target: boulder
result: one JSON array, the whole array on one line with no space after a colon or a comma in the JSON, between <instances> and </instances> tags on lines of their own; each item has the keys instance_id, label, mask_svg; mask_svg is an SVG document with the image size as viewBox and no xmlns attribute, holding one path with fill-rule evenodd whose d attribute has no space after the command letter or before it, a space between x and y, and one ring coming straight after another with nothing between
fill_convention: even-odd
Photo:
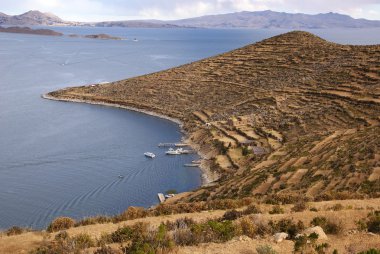
<instances>
[{"instance_id":1,"label":"boulder","mask_svg":"<svg viewBox=\"0 0 380 254\"><path fill-rule=\"evenodd\" d=\"M303 232L304 235L308 236L313 233L319 234L318 235L318 239L325 240L329 238L327 236L321 227L320 226L316 226L314 227L308 228L305 230Z\"/></svg>"},{"instance_id":2,"label":"boulder","mask_svg":"<svg viewBox=\"0 0 380 254\"><path fill-rule=\"evenodd\" d=\"M284 240L288 237L288 234L284 232L280 232L282 233L277 233L274 235L274 239L276 243L277 242L278 243L283 241Z\"/></svg>"}]
</instances>

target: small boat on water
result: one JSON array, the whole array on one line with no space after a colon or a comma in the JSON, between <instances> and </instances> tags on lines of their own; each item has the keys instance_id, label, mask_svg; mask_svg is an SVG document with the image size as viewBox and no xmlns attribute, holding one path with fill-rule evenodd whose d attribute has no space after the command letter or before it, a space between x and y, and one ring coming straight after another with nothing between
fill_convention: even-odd
<instances>
[{"instance_id":1,"label":"small boat on water","mask_svg":"<svg viewBox=\"0 0 380 254\"><path fill-rule=\"evenodd\" d=\"M169 155L179 155L183 153L183 149L181 148L179 148L175 150L172 148L170 148L167 152L166 150L166 154Z\"/></svg>"},{"instance_id":2,"label":"small boat on water","mask_svg":"<svg viewBox=\"0 0 380 254\"><path fill-rule=\"evenodd\" d=\"M119 176L117 177L121 179L125 177L123 175L119 175Z\"/></svg>"},{"instance_id":3,"label":"small boat on water","mask_svg":"<svg viewBox=\"0 0 380 254\"><path fill-rule=\"evenodd\" d=\"M149 152L145 152L144 155L147 157L151 158L155 158L156 155L153 153Z\"/></svg>"}]
</instances>

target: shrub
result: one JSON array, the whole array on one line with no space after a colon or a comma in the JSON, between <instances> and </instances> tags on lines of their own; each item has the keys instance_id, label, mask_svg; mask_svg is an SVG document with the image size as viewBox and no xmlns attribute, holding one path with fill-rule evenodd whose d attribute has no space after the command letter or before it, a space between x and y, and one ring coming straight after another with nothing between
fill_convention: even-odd
<instances>
[{"instance_id":1,"label":"shrub","mask_svg":"<svg viewBox=\"0 0 380 254\"><path fill-rule=\"evenodd\" d=\"M308 236L304 235L299 236L295 238L294 247L294 253L299 253L297 252L304 253L324 253L325 248L329 247L328 246L327 244L316 245L316 242L318 238L318 234L313 233Z\"/></svg>"},{"instance_id":2,"label":"shrub","mask_svg":"<svg viewBox=\"0 0 380 254\"><path fill-rule=\"evenodd\" d=\"M68 217L59 217L57 218L51 222L47 229L48 232L56 232L61 230L65 230L70 228L74 226L75 222L74 220Z\"/></svg>"},{"instance_id":3,"label":"shrub","mask_svg":"<svg viewBox=\"0 0 380 254\"><path fill-rule=\"evenodd\" d=\"M370 232L379 234L380 232L380 211L377 211L373 212L368 215L368 219L367 223L368 231Z\"/></svg>"},{"instance_id":4,"label":"shrub","mask_svg":"<svg viewBox=\"0 0 380 254\"><path fill-rule=\"evenodd\" d=\"M269 222L269 226L271 226L273 233L278 232L286 232L289 236L290 239L294 239L297 234L301 231L305 229L305 227L302 221L298 221L297 224L292 221L293 220L287 219L282 219L277 222L271 221Z\"/></svg>"},{"instance_id":5,"label":"shrub","mask_svg":"<svg viewBox=\"0 0 380 254\"><path fill-rule=\"evenodd\" d=\"M100 224L108 223L112 221L112 218L105 216L97 216L95 217L91 217L85 218L77 222L76 222L74 226L76 227L89 225Z\"/></svg>"},{"instance_id":6,"label":"shrub","mask_svg":"<svg viewBox=\"0 0 380 254\"><path fill-rule=\"evenodd\" d=\"M294 212L301 212L306 210L307 208L307 203L303 200L302 200L298 202L292 207L291 211Z\"/></svg>"},{"instance_id":7,"label":"shrub","mask_svg":"<svg viewBox=\"0 0 380 254\"><path fill-rule=\"evenodd\" d=\"M325 233L330 234L339 234L343 231L343 227L341 221L339 220L333 220L335 221L325 218L327 217L314 217L310 224L313 226L319 226L323 229Z\"/></svg>"},{"instance_id":8,"label":"shrub","mask_svg":"<svg viewBox=\"0 0 380 254\"><path fill-rule=\"evenodd\" d=\"M129 226L125 226L123 227L118 229L110 235L109 240L114 243L121 243L132 239L133 233L133 229Z\"/></svg>"},{"instance_id":9,"label":"shrub","mask_svg":"<svg viewBox=\"0 0 380 254\"><path fill-rule=\"evenodd\" d=\"M237 210L233 209L235 210L230 210L224 213L223 218L222 216L222 220L235 220L241 217L242 215L242 213L237 211Z\"/></svg>"},{"instance_id":10,"label":"shrub","mask_svg":"<svg viewBox=\"0 0 380 254\"><path fill-rule=\"evenodd\" d=\"M380 249L369 249L369 250L358 253L359 254L380 254Z\"/></svg>"},{"instance_id":11,"label":"shrub","mask_svg":"<svg viewBox=\"0 0 380 254\"><path fill-rule=\"evenodd\" d=\"M243 146L242 149L242 154L243 156L247 156L250 152L250 151L247 146Z\"/></svg>"},{"instance_id":12,"label":"shrub","mask_svg":"<svg viewBox=\"0 0 380 254\"><path fill-rule=\"evenodd\" d=\"M139 254L142 253L169 253L173 250L175 246L174 242L168 233L167 229L165 224L161 224L158 229L150 232L145 232L145 227L142 223L138 223L132 226L138 233L134 235L130 244L130 245L126 246L122 248L123 253Z\"/></svg>"},{"instance_id":13,"label":"shrub","mask_svg":"<svg viewBox=\"0 0 380 254\"><path fill-rule=\"evenodd\" d=\"M10 228L6 231L6 235L9 236L22 234L24 232L24 228L23 230L22 228L17 226L14 226Z\"/></svg>"},{"instance_id":14,"label":"shrub","mask_svg":"<svg viewBox=\"0 0 380 254\"><path fill-rule=\"evenodd\" d=\"M129 208L119 215L113 217L112 221L115 223L122 221L131 220L135 219L142 218L146 217L148 213L147 212L144 208L140 207L134 207L132 206L130 207Z\"/></svg>"},{"instance_id":15,"label":"shrub","mask_svg":"<svg viewBox=\"0 0 380 254\"><path fill-rule=\"evenodd\" d=\"M210 221L209 220L208 225L212 230L215 234L216 232L217 239L215 239L215 240L224 242L230 240L235 236L234 233L235 229L231 221L226 221L220 222L214 221Z\"/></svg>"},{"instance_id":16,"label":"shrub","mask_svg":"<svg viewBox=\"0 0 380 254\"><path fill-rule=\"evenodd\" d=\"M257 247L256 250L258 254L277 254L277 252L269 245L261 245Z\"/></svg>"},{"instance_id":17,"label":"shrub","mask_svg":"<svg viewBox=\"0 0 380 254\"><path fill-rule=\"evenodd\" d=\"M262 213L261 212L261 211L256 205L252 204L250 205L245 209L241 212L245 215L254 214Z\"/></svg>"},{"instance_id":18,"label":"shrub","mask_svg":"<svg viewBox=\"0 0 380 254\"><path fill-rule=\"evenodd\" d=\"M252 220L253 219L247 218L249 217L245 217L240 220L240 226L243 234L251 238L256 237L254 236L258 233L258 229Z\"/></svg>"},{"instance_id":19,"label":"shrub","mask_svg":"<svg viewBox=\"0 0 380 254\"><path fill-rule=\"evenodd\" d=\"M182 218L180 218L173 222L167 221L165 224L168 229L168 230L185 229L190 228L191 225L195 224L195 221L193 219L186 217Z\"/></svg>"},{"instance_id":20,"label":"shrub","mask_svg":"<svg viewBox=\"0 0 380 254\"><path fill-rule=\"evenodd\" d=\"M93 240L90 235L89 235L85 233L81 233L71 238L71 241L72 243L75 247L75 249L80 249L80 250L96 246Z\"/></svg>"},{"instance_id":21,"label":"shrub","mask_svg":"<svg viewBox=\"0 0 380 254\"><path fill-rule=\"evenodd\" d=\"M69 239L69 233L68 235L67 231L63 231L59 232L55 237L55 240L60 241L67 241L65 240Z\"/></svg>"},{"instance_id":22,"label":"shrub","mask_svg":"<svg viewBox=\"0 0 380 254\"><path fill-rule=\"evenodd\" d=\"M366 219L360 220L357 223L359 231L360 230L366 230L366 231L379 234L380 232L380 211L376 211L369 213Z\"/></svg>"},{"instance_id":23,"label":"shrub","mask_svg":"<svg viewBox=\"0 0 380 254\"><path fill-rule=\"evenodd\" d=\"M322 217L314 217L310 223L313 226L319 226L323 228L327 223L327 219L328 218L324 217L320 216Z\"/></svg>"},{"instance_id":24,"label":"shrub","mask_svg":"<svg viewBox=\"0 0 380 254\"><path fill-rule=\"evenodd\" d=\"M175 229L173 233L173 239L176 244L180 246L186 246L198 244L198 243L192 232L189 228L185 229Z\"/></svg>"},{"instance_id":25,"label":"shrub","mask_svg":"<svg viewBox=\"0 0 380 254\"><path fill-rule=\"evenodd\" d=\"M271 211L269 211L269 214L283 214L284 212L284 211L279 205L275 205L275 207L274 205Z\"/></svg>"},{"instance_id":26,"label":"shrub","mask_svg":"<svg viewBox=\"0 0 380 254\"><path fill-rule=\"evenodd\" d=\"M74 253L72 254L82 253L81 250L95 246L95 243L89 235L83 233L73 237L69 237L66 232L62 232L56 235L55 241L51 242L45 242L40 246L30 252L30 254L59 254Z\"/></svg>"},{"instance_id":27,"label":"shrub","mask_svg":"<svg viewBox=\"0 0 380 254\"><path fill-rule=\"evenodd\" d=\"M339 211L345 208L344 207L342 204L339 203L334 205L331 207L331 210L335 211Z\"/></svg>"},{"instance_id":28,"label":"shrub","mask_svg":"<svg viewBox=\"0 0 380 254\"><path fill-rule=\"evenodd\" d=\"M193 238L193 242L197 243L212 242L224 242L230 240L237 235L238 230L237 226L233 225L232 221L221 221L211 220L204 223L195 224L191 226L191 231Z\"/></svg>"},{"instance_id":29,"label":"shrub","mask_svg":"<svg viewBox=\"0 0 380 254\"><path fill-rule=\"evenodd\" d=\"M102 246L102 247L97 249L94 253L95 254L121 254L121 252L113 249L111 247L107 246Z\"/></svg>"},{"instance_id":30,"label":"shrub","mask_svg":"<svg viewBox=\"0 0 380 254\"><path fill-rule=\"evenodd\" d=\"M325 254L327 250L330 246L328 243L323 243L315 246L315 251L319 254Z\"/></svg>"}]
</instances>

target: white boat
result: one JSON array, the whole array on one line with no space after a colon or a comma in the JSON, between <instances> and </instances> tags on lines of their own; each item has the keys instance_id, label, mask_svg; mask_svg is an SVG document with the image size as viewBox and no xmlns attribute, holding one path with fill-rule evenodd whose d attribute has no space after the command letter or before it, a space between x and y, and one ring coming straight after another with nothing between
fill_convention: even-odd
<instances>
[{"instance_id":1,"label":"white boat","mask_svg":"<svg viewBox=\"0 0 380 254\"><path fill-rule=\"evenodd\" d=\"M172 148L171 148L165 153L168 155L178 155L182 154L183 150L182 148L179 148L175 150Z\"/></svg>"},{"instance_id":2,"label":"white boat","mask_svg":"<svg viewBox=\"0 0 380 254\"><path fill-rule=\"evenodd\" d=\"M153 153L149 152L145 152L144 155L147 157L151 158L155 158L156 155Z\"/></svg>"}]
</instances>

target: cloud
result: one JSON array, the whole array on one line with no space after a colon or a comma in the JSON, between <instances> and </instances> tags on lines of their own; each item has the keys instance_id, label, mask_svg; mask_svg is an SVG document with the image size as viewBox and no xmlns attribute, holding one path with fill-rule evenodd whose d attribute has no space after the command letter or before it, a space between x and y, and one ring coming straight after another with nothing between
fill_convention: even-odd
<instances>
[{"instance_id":1,"label":"cloud","mask_svg":"<svg viewBox=\"0 0 380 254\"><path fill-rule=\"evenodd\" d=\"M210 14L215 14L242 11L257 11L270 9L275 11L294 12L300 12L313 14L317 13L336 12L351 15L357 18L361 18L380 19L380 0L320 0L316 1L294 0L13 0L0 2L0 11L12 14L17 14L32 9L37 9L42 11L55 13L65 19L72 20L114 20L138 18L151 19L173 19L186 18Z\"/></svg>"}]
</instances>

